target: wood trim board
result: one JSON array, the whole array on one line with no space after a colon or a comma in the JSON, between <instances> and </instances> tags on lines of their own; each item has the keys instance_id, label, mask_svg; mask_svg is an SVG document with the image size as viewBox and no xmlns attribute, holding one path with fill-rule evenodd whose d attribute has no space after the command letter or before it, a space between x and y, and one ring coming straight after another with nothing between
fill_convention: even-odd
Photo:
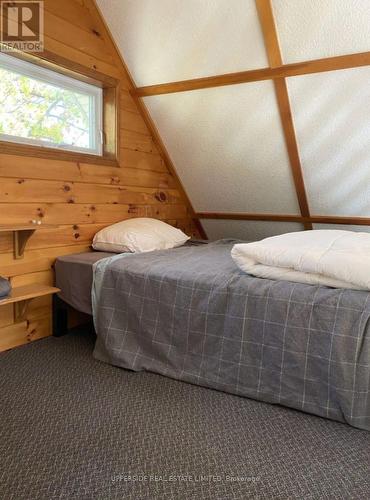
<instances>
[{"instance_id":1,"label":"wood trim board","mask_svg":"<svg viewBox=\"0 0 370 500\"><path fill-rule=\"evenodd\" d=\"M297 140L296 136L286 80L285 78L274 79L275 92L288 154L294 184L301 215L309 218L310 214L308 200L305 187ZM283 64L281 52L272 7L271 0L256 0L256 6L263 34L264 41L268 59L271 68L278 67ZM312 223L304 223L305 229L312 229Z\"/></svg>"},{"instance_id":2,"label":"wood trim board","mask_svg":"<svg viewBox=\"0 0 370 500\"><path fill-rule=\"evenodd\" d=\"M197 90L216 87L254 82L280 78L284 78L324 72L355 68L370 65L370 51L368 52L358 53L287 64L271 68L270 67L258 69L199 78L145 86L130 90L131 94L142 97L189 91Z\"/></svg>"},{"instance_id":3,"label":"wood trim board","mask_svg":"<svg viewBox=\"0 0 370 500\"><path fill-rule=\"evenodd\" d=\"M285 222L307 223L328 224L351 225L370 226L370 217L363 217L328 215L311 215L308 217L304 217L300 215L288 214L255 213L231 212L207 212L197 212L196 216L201 219L231 220L260 221Z\"/></svg>"}]
</instances>

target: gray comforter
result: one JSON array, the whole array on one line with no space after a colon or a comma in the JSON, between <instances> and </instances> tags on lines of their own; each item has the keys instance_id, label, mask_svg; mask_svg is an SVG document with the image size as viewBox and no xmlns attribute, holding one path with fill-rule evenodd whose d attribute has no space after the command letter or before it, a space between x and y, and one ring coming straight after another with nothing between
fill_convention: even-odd
<instances>
[{"instance_id":1,"label":"gray comforter","mask_svg":"<svg viewBox=\"0 0 370 500\"><path fill-rule=\"evenodd\" d=\"M370 296L368 292L338 289L255 278L247 275L237 268L229 254L235 241L223 240L212 244L136 255L123 255L101 261L96 265L94 289L94 318L98 335L94 355L99 360L136 371L147 370L189 382L272 403L280 404L370 430L370 405L369 392L370 370Z\"/></svg>"},{"instance_id":2,"label":"gray comforter","mask_svg":"<svg viewBox=\"0 0 370 500\"><path fill-rule=\"evenodd\" d=\"M11 291L11 287L10 282L9 280L0 276L0 299L4 299L4 298L8 297Z\"/></svg>"}]
</instances>

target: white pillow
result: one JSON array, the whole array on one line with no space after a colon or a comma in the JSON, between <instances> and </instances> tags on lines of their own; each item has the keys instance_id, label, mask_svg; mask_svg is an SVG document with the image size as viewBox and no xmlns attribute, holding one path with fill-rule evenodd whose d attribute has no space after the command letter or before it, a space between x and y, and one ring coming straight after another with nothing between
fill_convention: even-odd
<instances>
[{"instance_id":1,"label":"white pillow","mask_svg":"<svg viewBox=\"0 0 370 500\"><path fill-rule=\"evenodd\" d=\"M173 227L159 220L147 218L134 218L114 224L103 229L96 234L93 240L93 247L95 250L119 253L128 252L146 252L165 249L169 249L183 245L190 238L180 230Z\"/></svg>"}]
</instances>

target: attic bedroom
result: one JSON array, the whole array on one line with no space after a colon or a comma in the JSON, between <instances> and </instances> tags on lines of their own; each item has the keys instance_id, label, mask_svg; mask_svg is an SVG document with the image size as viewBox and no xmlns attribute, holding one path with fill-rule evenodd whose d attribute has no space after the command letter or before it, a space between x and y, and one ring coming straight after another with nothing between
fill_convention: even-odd
<instances>
[{"instance_id":1,"label":"attic bedroom","mask_svg":"<svg viewBox=\"0 0 370 500\"><path fill-rule=\"evenodd\" d=\"M1 499L29 500L72 499L282 499L370 499L370 34L370 0L0 0L0 431Z\"/></svg>"}]
</instances>

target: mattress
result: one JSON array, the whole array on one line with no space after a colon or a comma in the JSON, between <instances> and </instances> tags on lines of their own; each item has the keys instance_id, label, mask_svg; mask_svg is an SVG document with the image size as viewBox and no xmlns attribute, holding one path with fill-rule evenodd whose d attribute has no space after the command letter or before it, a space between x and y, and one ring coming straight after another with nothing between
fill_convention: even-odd
<instances>
[{"instance_id":1,"label":"mattress","mask_svg":"<svg viewBox=\"0 0 370 500\"><path fill-rule=\"evenodd\" d=\"M110 257L119 255L115 253L96 251L88 252L57 257L55 265L56 286L62 290L58 295L62 300L81 312L92 315L91 293L93 278L93 265L100 260ZM200 246L208 243L208 240L191 239L183 246Z\"/></svg>"},{"instance_id":2,"label":"mattress","mask_svg":"<svg viewBox=\"0 0 370 500\"><path fill-rule=\"evenodd\" d=\"M87 314L92 315L91 292L93 277L93 265L100 260L115 255L115 254L103 252L87 252L57 257L55 265L56 285L62 291L58 294L61 299L76 309Z\"/></svg>"}]
</instances>

